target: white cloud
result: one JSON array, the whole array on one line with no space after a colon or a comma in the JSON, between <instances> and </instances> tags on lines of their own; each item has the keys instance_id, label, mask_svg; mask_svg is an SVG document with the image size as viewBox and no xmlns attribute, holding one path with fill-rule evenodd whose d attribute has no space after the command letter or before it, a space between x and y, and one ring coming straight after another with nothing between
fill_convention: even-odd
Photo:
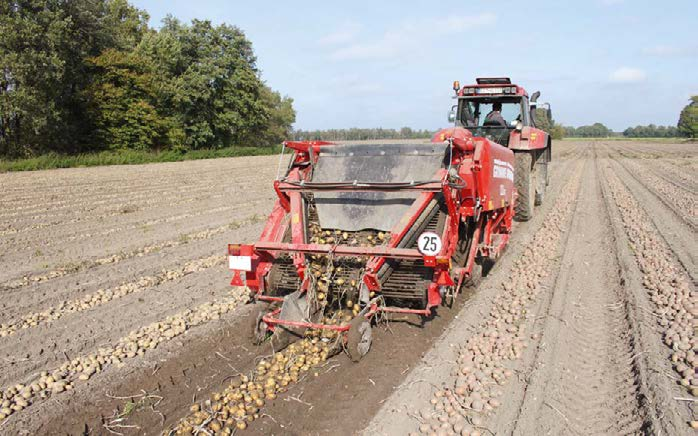
<instances>
[{"instance_id":1,"label":"white cloud","mask_svg":"<svg viewBox=\"0 0 698 436\"><path fill-rule=\"evenodd\" d=\"M445 19L427 19L408 22L404 22L396 28L386 30L380 38L374 41L360 42L346 45L335 50L330 54L330 58L335 60L386 59L392 59L405 55L414 54L415 49L429 42L429 39L443 35L463 32L475 28L494 24L498 17L492 13L483 13L478 15L464 16L452 16Z\"/></svg>"},{"instance_id":2,"label":"white cloud","mask_svg":"<svg viewBox=\"0 0 698 436\"><path fill-rule=\"evenodd\" d=\"M482 13L482 14L471 16L450 16L444 21L445 29L449 32L457 33L477 27L495 24L497 17L494 13Z\"/></svg>"},{"instance_id":3,"label":"white cloud","mask_svg":"<svg viewBox=\"0 0 698 436\"><path fill-rule=\"evenodd\" d=\"M361 26L355 23L347 23L332 32L327 34L319 39L318 43L323 46L333 46L347 44L353 42L361 29Z\"/></svg>"},{"instance_id":4,"label":"white cloud","mask_svg":"<svg viewBox=\"0 0 698 436\"><path fill-rule=\"evenodd\" d=\"M648 55L653 56L668 57L672 57L689 56L698 54L698 46L687 47L683 47L667 45L656 45L652 46L643 48L642 53Z\"/></svg>"},{"instance_id":5,"label":"white cloud","mask_svg":"<svg viewBox=\"0 0 698 436\"><path fill-rule=\"evenodd\" d=\"M334 77L330 80L330 84L332 87L341 88L343 95L358 96L369 94L376 94L384 92L386 88L383 84L363 78L355 74L345 74Z\"/></svg>"},{"instance_id":6,"label":"white cloud","mask_svg":"<svg viewBox=\"0 0 698 436\"><path fill-rule=\"evenodd\" d=\"M388 58L396 56L400 54L408 48L408 38L396 32L388 32L382 36L379 40L369 43L358 43L337 49L330 55L330 59L337 60L378 59L383 58Z\"/></svg>"},{"instance_id":7,"label":"white cloud","mask_svg":"<svg viewBox=\"0 0 698 436\"><path fill-rule=\"evenodd\" d=\"M625 67L621 67L612 72L609 77L610 81L618 83L635 83L644 81L646 78L646 74L643 70L635 68Z\"/></svg>"}]
</instances>

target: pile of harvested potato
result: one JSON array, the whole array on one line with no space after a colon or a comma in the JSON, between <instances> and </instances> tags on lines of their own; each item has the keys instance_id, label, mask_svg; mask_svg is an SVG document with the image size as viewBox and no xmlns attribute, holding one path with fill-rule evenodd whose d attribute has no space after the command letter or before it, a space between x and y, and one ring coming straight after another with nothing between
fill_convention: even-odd
<instances>
[{"instance_id":1,"label":"pile of harvested potato","mask_svg":"<svg viewBox=\"0 0 698 436\"><path fill-rule=\"evenodd\" d=\"M243 430L252 422L262 416L261 408L268 402L276 399L278 394L286 392L290 385L299 381L315 368L324 363L331 354L334 341L338 336L337 332L330 330L316 331L308 331L308 337L290 345L286 349L260 361L250 375L240 375L235 377L223 391L212 395L210 399L191 406L191 414L182 420L175 429L175 434L182 435L196 434L204 430L209 433L232 434L236 429Z\"/></svg>"}]
</instances>

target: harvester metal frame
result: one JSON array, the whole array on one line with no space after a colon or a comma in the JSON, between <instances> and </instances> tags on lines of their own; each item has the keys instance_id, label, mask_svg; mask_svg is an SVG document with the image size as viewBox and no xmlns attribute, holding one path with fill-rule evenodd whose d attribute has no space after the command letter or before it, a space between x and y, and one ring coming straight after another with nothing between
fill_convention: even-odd
<instances>
[{"instance_id":1,"label":"harvester metal frame","mask_svg":"<svg viewBox=\"0 0 698 436\"><path fill-rule=\"evenodd\" d=\"M438 168L431 180L406 183L379 183L355 181L339 181L335 183L313 183L309 178L323 148L334 146L330 141L287 141L283 146L295 151L285 175L273 182L278 198L258 242L251 245L229 245L228 253L231 258L249 260L249 268L237 269L231 260L233 275L231 285L246 286L252 291L252 300L273 303L283 303L284 297L266 294L268 284L264 281L271 269L274 259L281 254L290 255L300 282L300 291L307 293L310 283L306 274L307 264L306 255L319 254L335 257L368 258L361 278L363 286L379 295L365 303L359 315L368 318L380 312L415 314L427 317L442 303L447 289L455 298L466 280L471 278L476 261L480 257L497 258L508 242L513 218L516 195L513 185L512 152L484 138L476 138L466 129L452 128L439 131L431 142L446 143L450 154L447 168ZM376 191L380 192L413 191L420 193L407 212L392 229L386 245L370 247L307 243L305 214L302 194L321 191ZM388 259L422 260L425 267L434 268L432 279L426 290L426 306L420 308L387 306L380 295L381 283L377 273ZM439 253L432 256L422 254L419 249L398 247L402 240L437 196L443 199L447 212L441 236L443 243ZM350 323L339 325L280 319L281 309L273 309L260 318L272 332L278 325L295 328L327 329L344 332L350 329ZM459 227L467 222L472 226L465 265L453 267L452 259L461 235ZM494 188L493 178L498 172L502 178ZM290 227L290 243L282 241Z\"/></svg>"}]
</instances>

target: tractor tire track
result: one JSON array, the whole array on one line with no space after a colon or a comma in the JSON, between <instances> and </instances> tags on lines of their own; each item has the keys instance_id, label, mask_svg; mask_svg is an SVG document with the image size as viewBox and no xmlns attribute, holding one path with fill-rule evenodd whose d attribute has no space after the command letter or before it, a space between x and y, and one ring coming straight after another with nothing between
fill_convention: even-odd
<instances>
[{"instance_id":1,"label":"tractor tire track","mask_svg":"<svg viewBox=\"0 0 698 436\"><path fill-rule=\"evenodd\" d=\"M523 399L512 434L627 434L650 433L653 423L644 404L645 390L641 382L642 368L634 361L638 356L637 332L627 311L628 297L623 288L614 250L607 247L607 241L613 240L611 223L594 156L584 176L579 201L586 206L577 210L572 221L569 238L561 261L561 271L554 283L549 307L545 313L539 345L529 372Z\"/></svg>"},{"instance_id":2,"label":"tractor tire track","mask_svg":"<svg viewBox=\"0 0 698 436\"><path fill-rule=\"evenodd\" d=\"M651 357L655 357L654 371L667 376L661 378L660 398L652 402L661 414L663 423L668 427L667 434L689 433L689 428L698 428L698 416L691 406L698 396L698 359L696 355L698 344L695 327L695 320L698 313L698 293L688 275L677 263L674 253L649 219L648 213L614 173L607 177L610 195L618 207L619 220L633 256L633 268L639 277L635 282L641 296L643 310L652 315L653 329L656 333L653 346L647 346ZM663 348L662 341L669 349ZM674 375L669 364L673 365Z\"/></svg>"}]
</instances>

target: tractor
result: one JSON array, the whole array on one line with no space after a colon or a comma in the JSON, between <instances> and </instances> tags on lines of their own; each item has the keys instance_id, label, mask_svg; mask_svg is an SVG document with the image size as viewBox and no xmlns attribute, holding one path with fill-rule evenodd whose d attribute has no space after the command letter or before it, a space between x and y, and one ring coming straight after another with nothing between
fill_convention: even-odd
<instances>
[{"instance_id":1,"label":"tractor","mask_svg":"<svg viewBox=\"0 0 698 436\"><path fill-rule=\"evenodd\" d=\"M461 86L457 80L453 85L457 102L449 113L449 121L472 132L473 136L487 138L514 151L515 161L515 184L518 194L515 219L519 221L528 221L533 217L534 207L542 204L546 189L549 184L549 164L551 160L551 139L549 134L540 128L545 124L550 124L552 117L549 103L538 104L540 92L536 92L529 97L524 88L512 83L510 79L505 77L477 78L474 85ZM500 117L488 117L497 107L501 107Z\"/></svg>"}]
</instances>

